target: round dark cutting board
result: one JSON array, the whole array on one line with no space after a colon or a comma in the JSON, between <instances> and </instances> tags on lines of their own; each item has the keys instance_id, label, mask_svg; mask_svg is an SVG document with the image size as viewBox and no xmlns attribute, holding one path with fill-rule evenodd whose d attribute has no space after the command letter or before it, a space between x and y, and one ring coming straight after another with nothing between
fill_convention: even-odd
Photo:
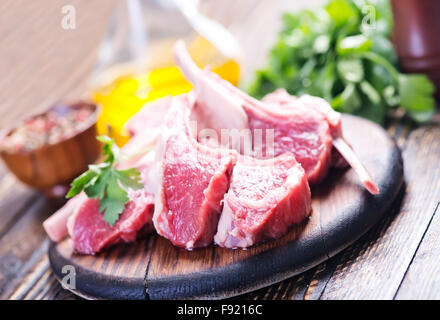
<instances>
[{"instance_id":1,"label":"round dark cutting board","mask_svg":"<svg viewBox=\"0 0 440 320\"><path fill-rule=\"evenodd\" d=\"M300 225L292 227L284 237L257 245L246 250L238 250L226 249L214 246L189 252L172 246L168 240L156 235L132 244L115 246L95 256L83 256L74 254L71 243L67 239L57 244L51 243L49 251L50 262L57 279L61 279L66 275L62 272L65 265L74 266L76 273L76 287L73 292L83 297L95 299L173 299L224 298L234 296L266 286L293 276L317 265L350 245L374 225L387 211L399 191L403 181L403 166L400 152L394 141L383 128L371 122L357 117L343 115L343 128L345 136L368 169L380 188L380 195L372 196L361 186L353 170L339 170L333 169L322 184L312 190L312 215L307 221Z\"/></svg>"}]
</instances>

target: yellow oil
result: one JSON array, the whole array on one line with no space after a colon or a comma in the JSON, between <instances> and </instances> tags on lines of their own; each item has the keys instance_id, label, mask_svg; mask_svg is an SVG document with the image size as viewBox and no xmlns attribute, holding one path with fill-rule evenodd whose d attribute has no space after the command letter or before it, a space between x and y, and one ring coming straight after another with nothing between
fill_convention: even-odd
<instances>
[{"instance_id":1,"label":"yellow oil","mask_svg":"<svg viewBox=\"0 0 440 320\"><path fill-rule=\"evenodd\" d=\"M185 80L179 69L174 65L169 62L168 66L151 67L146 72L121 74L110 83L100 87L92 88L92 100L96 103L102 105L102 112L97 124L97 129L99 134L106 134L113 138L120 147L129 140L128 134L123 130L123 126L128 119L147 103L168 95L178 95L190 91L192 88L191 84ZM232 59L219 56L210 43L202 38L197 38L192 44L189 49L192 56L200 66L210 65L213 71L232 84L237 85L240 74L240 68L238 62ZM158 61L158 65L164 65L165 63ZM151 64L154 66L154 60ZM161 56L158 60L163 59Z\"/></svg>"}]
</instances>

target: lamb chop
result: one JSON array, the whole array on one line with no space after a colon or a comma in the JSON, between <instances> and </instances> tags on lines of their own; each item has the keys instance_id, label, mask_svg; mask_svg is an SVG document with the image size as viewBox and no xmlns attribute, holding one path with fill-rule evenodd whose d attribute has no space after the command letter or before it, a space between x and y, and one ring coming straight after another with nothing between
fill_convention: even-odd
<instances>
[{"instance_id":1,"label":"lamb chop","mask_svg":"<svg viewBox=\"0 0 440 320\"><path fill-rule=\"evenodd\" d=\"M147 132L151 136L155 136L155 134L150 134L159 130L163 123L166 114L171 104L172 100L172 96L168 96L146 104L124 124L124 128L130 135L132 139L126 144L132 143L134 137L138 136L143 135Z\"/></svg>"},{"instance_id":2,"label":"lamb chop","mask_svg":"<svg viewBox=\"0 0 440 320\"><path fill-rule=\"evenodd\" d=\"M234 168L231 180L231 185L224 199L224 205L217 232L214 239L217 244L223 247L234 248L245 248L268 238L277 238L285 234L289 226L295 223L301 223L311 212L311 194L304 170L291 153L286 153L269 160L262 160L246 157L241 157Z\"/></svg>"},{"instance_id":3,"label":"lamb chop","mask_svg":"<svg viewBox=\"0 0 440 320\"><path fill-rule=\"evenodd\" d=\"M155 154L151 151L145 155L147 151L153 149L159 136L159 128L163 121L164 115L168 109L172 99L165 98L146 106L142 110L135 115L126 123L126 128L132 136L131 140L120 150L124 153L131 156L121 163L117 169L136 168L141 172L142 179L145 184L146 190L150 195L152 189L148 175ZM68 233L67 224L69 217L78 212L85 202L90 202L85 194L81 193L71 199L61 208L50 217L44 221L43 226L51 240L57 242L61 241ZM99 223L100 217L96 210L88 209L82 209L97 218L96 223ZM147 107L151 112L151 116L147 116ZM151 197L150 202L154 202ZM87 205L92 207L92 203Z\"/></svg>"},{"instance_id":4,"label":"lamb chop","mask_svg":"<svg viewBox=\"0 0 440 320\"><path fill-rule=\"evenodd\" d=\"M332 166L343 167L348 163L355 171L366 189L373 194L378 194L379 190L368 172L356 156L349 145L343 137L341 125L341 118L340 113L334 111L326 101L320 98L307 95L303 95L298 100L296 97L289 95L285 89L279 89L263 98L263 101L277 102L287 108L298 108L298 102L305 104L308 108L312 108L325 116L329 124L332 135L334 148L332 158Z\"/></svg>"},{"instance_id":5,"label":"lamb chop","mask_svg":"<svg viewBox=\"0 0 440 320\"><path fill-rule=\"evenodd\" d=\"M171 241L174 245L191 250L196 247L203 247L211 244L216 231L221 209L221 202L229 186L229 178L237 156L235 152L222 149L214 149L197 142L189 125L190 115L194 102L189 94L174 98L162 129L161 137L156 148L156 177L155 208L153 220L157 232Z\"/></svg>"},{"instance_id":6,"label":"lamb chop","mask_svg":"<svg viewBox=\"0 0 440 320\"><path fill-rule=\"evenodd\" d=\"M122 149L124 153L130 155L130 158L124 161L121 165L121 169L134 167L139 159L147 152L154 148L155 145L160 134L160 129L164 121L165 116L171 104L171 97L165 97L163 98L146 104L134 115L125 123L124 128L130 135L130 140L124 145Z\"/></svg>"},{"instance_id":7,"label":"lamb chop","mask_svg":"<svg viewBox=\"0 0 440 320\"><path fill-rule=\"evenodd\" d=\"M70 216L80 207L83 202L87 200L87 197L85 193L80 193L80 194L68 200L64 206L59 209L53 214L43 222L43 227L49 237L52 241L57 242L61 241L68 233L67 226L67 221Z\"/></svg>"},{"instance_id":8,"label":"lamb chop","mask_svg":"<svg viewBox=\"0 0 440 320\"><path fill-rule=\"evenodd\" d=\"M218 115L220 121L212 125L222 128L227 121L226 117L231 120L229 126L235 126L235 129L274 129L275 156L285 152L292 152L305 170L311 184L317 184L324 178L331 162L331 144L335 147L355 171L366 189L373 194L378 194L379 190L369 174L351 148L342 137L338 115L335 111L330 111L330 106L324 106L321 100L319 104L304 97L301 103L298 99L291 103L289 108L271 108L269 103L264 103L254 99L208 70L201 71L191 59L183 41L179 41L174 47L175 60L187 79L192 82L198 95L202 97L204 107L209 109L209 114ZM218 108L218 96L220 91L223 95L227 91L228 99L223 99L223 104ZM241 112L233 113L240 106L249 120L245 123ZM243 121L237 122L233 122L235 115ZM227 116L223 110L228 110Z\"/></svg>"},{"instance_id":9,"label":"lamb chop","mask_svg":"<svg viewBox=\"0 0 440 320\"><path fill-rule=\"evenodd\" d=\"M311 199L309 186L304 170L297 162L292 154L287 153L269 160L260 160L243 156L238 157L235 151L222 149L217 146L211 147L198 143L195 138L196 131L192 131L189 125L190 114L195 103L189 95L176 98L167 114L159 143L156 149L157 167L154 171L158 176L156 180L158 190L155 194L154 226L159 234L169 239L174 245L188 249L207 246L212 243L216 231L215 240L218 245L233 248L240 247L245 248L268 238L276 238L284 234L291 224L302 222L309 214ZM232 185L228 185L232 171Z\"/></svg>"},{"instance_id":10,"label":"lamb chop","mask_svg":"<svg viewBox=\"0 0 440 320\"><path fill-rule=\"evenodd\" d=\"M78 253L87 254L94 254L111 245L122 242L131 242L144 235L153 231L152 217L154 209L154 198L152 194L148 189L150 176L149 173L152 167L154 159L154 153L150 152L137 161L134 166L141 172L141 178L142 182L146 187L140 190L132 191L131 189L128 194L129 201L116 224L112 227L105 220L103 215L100 211L97 199L89 199L83 192L68 201L65 206L60 209L50 217L43 223L44 228L51 240L57 242L61 240L69 233L75 249ZM119 167L124 167L125 164Z\"/></svg>"},{"instance_id":11,"label":"lamb chop","mask_svg":"<svg viewBox=\"0 0 440 320\"><path fill-rule=\"evenodd\" d=\"M99 199L90 199L84 196L83 201L79 203L67 220L66 224L68 233L73 242L76 252L83 254L95 254L103 249L118 243L127 242L132 242L154 230L152 220L154 209L154 197L145 187L138 190L128 190L128 196L129 200L115 225L111 226L105 221L103 213L100 210ZM141 179L144 186L148 185L149 174L154 162L154 153L148 153L141 158L136 164L136 168L141 172Z\"/></svg>"},{"instance_id":12,"label":"lamb chop","mask_svg":"<svg viewBox=\"0 0 440 320\"><path fill-rule=\"evenodd\" d=\"M76 252L83 254L95 254L103 249L118 243L127 242L132 242L141 237L153 231L152 219L154 208L154 200L153 196L144 190L137 190L133 192L129 192L130 201L126 204L125 208L115 225L111 226L105 221L104 216L100 211L99 201L96 199L86 199L69 218L67 224L67 228Z\"/></svg>"},{"instance_id":13,"label":"lamb chop","mask_svg":"<svg viewBox=\"0 0 440 320\"><path fill-rule=\"evenodd\" d=\"M138 154L121 164L120 168L137 167L141 172L145 188L129 193L129 201L116 224L112 227L105 222L96 199L88 199L83 193L72 199L65 206L43 223L51 240L60 241L68 231L73 240L75 248L80 253L93 254L115 243L133 241L147 232L151 232L153 224L159 234L171 240L174 245L188 249L207 246L214 240L221 246L233 248L250 246L267 238L275 238L284 234L290 225L300 222L310 214L310 191L307 181L315 185L323 179L335 158L340 166L348 163L358 174L365 187L373 194L378 193L377 187L350 147L342 137L340 114L334 111L323 99L307 96L296 98L281 90L269 95L261 102L252 98L208 70L202 71L191 60L182 42L178 43L175 50L177 62L186 76L195 86L195 93L162 100L142 110L127 123L126 129L134 136L123 149ZM261 150L257 153L255 141L251 142L253 148L252 158L235 152L245 153L242 145L231 145L235 150L220 148L221 144L202 139L199 131L194 131L189 123L190 119L198 121L201 128L212 128L217 132L224 130L248 130L255 133L262 131ZM273 130L273 146L267 143L267 134ZM143 156L146 150L153 147L155 151ZM249 143L244 135L241 142Z\"/></svg>"},{"instance_id":14,"label":"lamb chop","mask_svg":"<svg viewBox=\"0 0 440 320\"><path fill-rule=\"evenodd\" d=\"M299 98L295 96L290 95L284 88L280 88L271 93L268 94L261 100L266 103L271 104L271 108L297 108L298 106L305 105L308 109L313 109L321 113L326 118L331 130L333 135L336 136L341 134L341 114L332 109L330 105L323 99L321 98L308 95L304 95Z\"/></svg>"},{"instance_id":15,"label":"lamb chop","mask_svg":"<svg viewBox=\"0 0 440 320\"><path fill-rule=\"evenodd\" d=\"M286 152L292 152L297 160L305 170L308 180L311 185L316 185L321 182L328 172L332 147L332 139L330 129L328 123L322 115L314 110L306 110L298 108L294 109L275 110L267 108L265 104L258 108L247 103L242 106L248 116L249 122L249 126L252 132L262 131L262 138L261 151L254 154L258 157L259 153L267 157L270 153L265 142L267 141L266 134L272 129L274 133L273 136L274 140L272 153L275 157Z\"/></svg>"}]
</instances>

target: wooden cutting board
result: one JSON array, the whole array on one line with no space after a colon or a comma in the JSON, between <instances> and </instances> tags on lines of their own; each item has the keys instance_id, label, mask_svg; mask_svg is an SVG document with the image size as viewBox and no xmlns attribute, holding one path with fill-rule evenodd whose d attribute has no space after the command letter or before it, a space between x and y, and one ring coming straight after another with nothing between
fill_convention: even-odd
<instances>
[{"instance_id":1,"label":"wooden cutting board","mask_svg":"<svg viewBox=\"0 0 440 320\"><path fill-rule=\"evenodd\" d=\"M57 278L62 279L66 274L62 272L65 265L74 266L76 273L76 288L73 292L83 297L93 299L173 299L224 298L238 295L267 286L293 276L313 267L344 249L360 237L368 230L385 214L401 188L403 181L403 166L400 151L393 140L382 127L361 118L343 115L343 128L346 137L379 186L381 193L377 196L370 195L360 184L352 169L341 171L334 168L322 184L312 190L312 215L305 223L294 227L282 238L265 242L245 250L226 249L214 246L189 252L175 247L167 240L156 234L136 243L116 246L95 256L83 256L74 254L69 239L56 244L51 242L49 253L51 265Z\"/></svg>"}]
</instances>

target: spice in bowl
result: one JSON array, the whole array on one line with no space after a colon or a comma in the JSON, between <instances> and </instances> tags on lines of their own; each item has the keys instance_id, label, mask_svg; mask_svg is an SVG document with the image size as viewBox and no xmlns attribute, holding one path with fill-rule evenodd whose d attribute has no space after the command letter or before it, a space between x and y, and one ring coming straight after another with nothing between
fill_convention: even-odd
<instances>
[{"instance_id":1,"label":"spice in bowl","mask_svg":"<svg viewBox=\"0 0 440 320\"><path fill-rule=\"evenodd\" d=\"M46 113L36 116L25 121L4 138L1 144L2 151L13 152L27 152L36 149L45 145L55 144L73 136L91 125L89 120L95 110L86 105L78 108L72 108L61 105L53 108Z\"/></svg>"},{"instance_id":2,"label":"spice in bowl","mask_svg":"<svg viewBox=\"0 0 440 320\"><path fill-rule=\"evenodd\" d=\"M0 155L8 168L21 181L35 188L42 190L47 196L54 197L63 196L73 178L86 170L90 164L96 161L100 152L100 146L96 138L96 123L100 109L94 104L81 101L73 104L56 105L47 111L21 122L0 139Z\"/></svg>"}]
</instances>

